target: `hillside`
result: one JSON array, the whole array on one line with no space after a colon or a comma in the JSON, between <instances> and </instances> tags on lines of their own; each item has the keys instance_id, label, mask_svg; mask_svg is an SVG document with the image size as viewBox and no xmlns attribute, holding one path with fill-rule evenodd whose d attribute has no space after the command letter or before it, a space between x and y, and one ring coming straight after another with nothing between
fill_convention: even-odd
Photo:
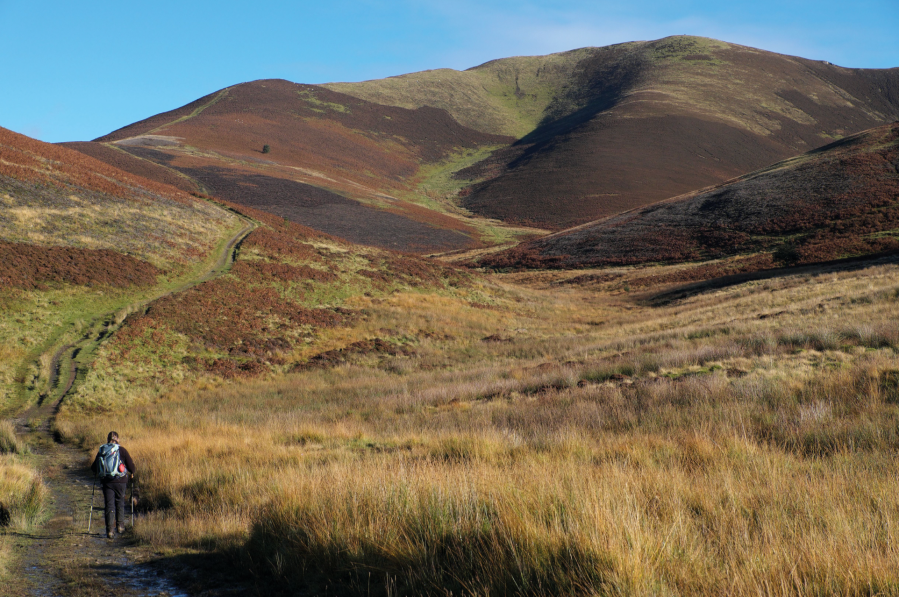
<instances>
[{"instance_id":1,"label":"hillside","mask_svg":"<svg viewBox=\"0 0 899 597\"><path fill-rule=\"evenodd\" d=\"M431 105L444 108L459 121L486 130L515 134L520 140L456 176L473 184L460 193L461 204L472 212L507 221L560 229L712 185L860 131L899 118L899 69L879 70L852 69L699 37L679 36L648 42L635 42L546 56L497 60L461 73L445 69L368 82L332 84L328 87L374 101L409 107Z\"/></svg>"},{"instance_id":2,"label":"hillside","mask_svg":"<svg viewBox=\"0 0 899 597\"><path fill-rule=\"evenodd\" d=\"M265 80L231 86L183 107L125 127L88 144L75 144L71 147L123 167L176 185L179 175L205 192L242 205L259 208L354 242L409 251L428 252L477 246L480 242L480 232L463 219L402 199L411 189L410 180L423 165L440 163L465 153L509 144L512 138L480 132L460 125L444 111L426 106L414 110L379 105L316 86L301 85L281 80ZM125 160L115 148L167 170L151 172ZM271 152L262 153L267 144Z\"/></svg>"},{"instance_id":3,"label":"hillside","mask_svg":"<svg viewBox=\"0 0 899 597\"><path fill-rule=\"evenodd\" d=\"M691 193L519 245L513 249L489 256L481 264L497 267L543 267L566 268L707 260L738 254L769 253L774 260L759 261L757 265L814 263L845 257L899 249L899 122L866 131L715 187Z\"/></svg>"},{"instance_id":4,"label":"hillside","mask_svg":"<svg viewBox=\"0 0 899 597\"><path fill-rule=\"evenodd\" d=\"M807 595L890 593L896 583L899 484L894 465L899 442L899 329L895 321L899 256L770 272L746 283L670 288L686 265L480 274L342 241L256 209L203 201L68 151L9 134L2 149L6 242L92 252L111 274L133 271L104 261L109 252L144 265L131 279L77 278L85 268L50 268L38 285L0 286L0 368L13 357L27 365L7 376L32 402L3 401L7 413L22 417L1 427L0 460L0 501L10 526L0 528L0 560L7 594L136 594L543 595L642 594L755 596L776 587ZM805 194L804 216L839 218L851 227L894 218L897 128L882 127L746 177L744 191L708 197L708 207L770 229L754 236L796 240L801 262L803 229L796 218L758 206L781 172L794 182L774 189L769 200L792 209L792 194ZM83 531L103 514L98 501L90 511L92 476L85 464L113 428L140 466L136 524L112 540ZM68 368L72 385L48 381ZM42 233L44 245L13 234ZM846 181L838 193L826 193L834 178Z\"/></svg>"},{"instance_id":5,"label":"hillside","mask_svg":"<svg viewBox=\"0 0 899 597\"><path fill-rule=\"evenodd\" d=\"M94 319L159 291L179 285L205 263L221 241L241 224L234 214L179 190L118 169L73 150L41 142L0 128L0 314L0 408L4 411L51 389L53 353L60 347L81 337L94 323Z\"/></svg>"},{"instance_id":6,"label":"hillside","mask_svg":"<svg viewBox=\"0 0 899 597\"><path fill-rule=\"evenodd\" d=\"M262 80L228 87L182 107L124 127L89 144L72 144L73 148L133 172L281 215L301 224L363 244L424 253L468 249L573 226L718 183L899 117L899 69L851 69L699 37L677 36L654 41L581 49L546 56L502 58L464 71L441 69L364 82L301 85L281 80ZM166 172L126 160L113 146L170 171Z\"/></svg>"},{"instance_id":7,"label":"hillside","mask_svg":"<svg viewBox=\"0 0 899 597\"><path fill-rule=\"evenodd\" d=\"M502 58L462 71L445 68L356 83L328 83L323 87L383 105L396 106L412 109L428 106L444 109L459 123L477 130L520 138L533 131L543 121L550 117L548 111L563 90L574 83L579 64L596 53L597 48L584 48L550 55Z\"/></svg>"},{"instance_id":8,"label":"hillside","mask_svg":"<svg viewBox=\"0 0 899 597\"><path fill-rule=\"evenodd\" d=\"M165 270L173 271L197 258L204 250L210 248L218 229L236 225L234 216L178 189L125 171L71 149L43 142L0 128L0 200L4 204L0 214L0 239L10 242L31 244L42 247L67 247L83 250L110 250L152 263Z\"/></svg>"}]
</instances>

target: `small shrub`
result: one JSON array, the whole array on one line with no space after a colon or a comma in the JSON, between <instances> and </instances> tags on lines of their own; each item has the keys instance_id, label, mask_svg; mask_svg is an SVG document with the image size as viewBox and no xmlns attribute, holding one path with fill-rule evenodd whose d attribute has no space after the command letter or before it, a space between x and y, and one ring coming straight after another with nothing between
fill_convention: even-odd
<instances>
[{"instance_id":1,"label":"small shrub","mask_svg":"<svg viewBox=\"0 0 899 597\"><path fill-rule=\"evenodd\" d=\"M773 254L773 257L776 262L782 265L788 266L795 265L800 260L801 256L796 245L788 242L777 248Z\"/></svg>"},{"instance_id":2,"label":"small shrub","mask_svg":"<svg viewBox=\"0 0 899 597\"><path fill-rule=\"evenodd\" d=\"M264 154L268 154L270 151L270 147L268 144L264 144L266 145L263 145L262 152Z\"/></svg>"}]
</instances>

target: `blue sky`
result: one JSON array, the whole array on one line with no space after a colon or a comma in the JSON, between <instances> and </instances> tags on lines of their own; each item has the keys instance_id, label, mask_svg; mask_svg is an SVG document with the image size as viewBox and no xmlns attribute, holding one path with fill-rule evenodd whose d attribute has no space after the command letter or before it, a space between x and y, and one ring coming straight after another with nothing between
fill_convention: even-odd
<instances>
[{"instance_id":1,"label":"blue sky","mask_svg":"<svg viewBox=\"0 0 899 597\"><path fill-rule=\"evenodd\" d=\"M180 1L159 0L144 2L0 0L0 51L3 87L0 93L0 126L50 142L91 139L133 122L182 105L228 85L261 78L282 78L305 83L363 80L440 67L464 69L492 59L515 55L531 55L681 34L699 35L853 67L880 68L899 67L899 0L806 1L678 0L585 1L441 0L422 1L348 0L278 2Z\"/></svg>"}]
</instances>

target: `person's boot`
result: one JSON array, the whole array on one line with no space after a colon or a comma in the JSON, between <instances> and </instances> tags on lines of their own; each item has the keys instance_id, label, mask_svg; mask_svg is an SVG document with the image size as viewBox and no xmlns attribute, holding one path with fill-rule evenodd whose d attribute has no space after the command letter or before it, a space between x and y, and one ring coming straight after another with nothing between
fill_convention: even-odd
<instances>
[{"instance_id":1,"label":"person's boot","mask_svg":"<svg viewBox=\"0 0 899 597\"><path fill-rule=\"evenodd\" d=\"M114 537L115 521L115 512L107 512L105 517L107 536L107 538L111 539Z\"/></svg>"},{"instance_id":2,"label":"person's boot","mask_svg":"<svg viewBox=\"0 0 899 597\"><path fill-rule=\"evenodd\" d=\"M115 519L117 523L117 531L121 534L125 532L125 526L124 522L125 518L124 509L124 502L120 502L116 504L116 514Z\"/></svg>"}]
</instances>

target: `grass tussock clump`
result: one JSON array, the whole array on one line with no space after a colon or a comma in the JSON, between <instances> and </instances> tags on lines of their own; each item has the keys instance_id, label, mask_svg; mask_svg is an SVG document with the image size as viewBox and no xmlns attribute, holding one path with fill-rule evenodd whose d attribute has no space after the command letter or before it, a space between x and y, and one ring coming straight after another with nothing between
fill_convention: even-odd
<instances>
[{"instance_id":1,"label":"grass tussock clump","mask_svg":"<svg viewBox=\"0 0 899 597\"><path fill-rule=\"evenodd\" d=\"M458 466L430 463L386 463L380 458L352 469L335 465L307 475L265 507L256 520L247 548L255 561L265 562L270 571L295 587L318 584L325 577L358 593L367 580L389 594L391 586L398 594L539 595L580 594L765 594L766 586L781 586L786 594L864 594L895 588L894 562L899 553L891 535L896 529L895 482L873 483L866 466L889 466L879 458L856 464L847 459L832 467L771 454L737 438L721 445L699 436L673 442L619 445L597 462L540 462L530 459L512 466ZM730 460L715 455L723 448L731 453ZM668 463L651 463L654 456Z\"/></svg>"},{"instance_id":2,"label":"grass tussock clump","mask_svg":"<svg viewBox=\"0 0 899 597\"><path fill-rule=\"evenodd\" d=\"M46 513L47 501L49 497L49 490L44 484L39 474L32 468L22 463L14 457L6 455L0 457L0 525L20 530L26 530L40 522Z\"/></svg>"},{"instance_id":3,"label":"grass tussock clump","mask_svg":"<svg viewBox=\"0 0 899 597\"><path fill-rule=\"evenodd\" d=\"M514 491L516 479L497 470L467 469L450 464L373 462L364 464L364 481L352 480L343 466L323 467L273 498L256 519L248 545L250 553L268 563L272 573L289 583L317 582L329 574L334 582L351 586L367 581L371 573L380 587L394 586L413 594L446 594L448 590L464 594L577 593L579 587L601 588L612 574L612 559L601 546L591 545L571 523L578 524L562 501L565 491L555 495L548 485L535 489L529 484Z\"/></svg>"},{"instance_id":4,"label":"grass tussock clump","mask_svg":"<svg viewBox=\"0 0 899 597\"><path fill-rule=\"evenodd\" d=\"M16 434L14 425L8 421L0 421L0 454L24 454L28 452L27 445L18 438Z\"/></svg>"}]
</instances>

